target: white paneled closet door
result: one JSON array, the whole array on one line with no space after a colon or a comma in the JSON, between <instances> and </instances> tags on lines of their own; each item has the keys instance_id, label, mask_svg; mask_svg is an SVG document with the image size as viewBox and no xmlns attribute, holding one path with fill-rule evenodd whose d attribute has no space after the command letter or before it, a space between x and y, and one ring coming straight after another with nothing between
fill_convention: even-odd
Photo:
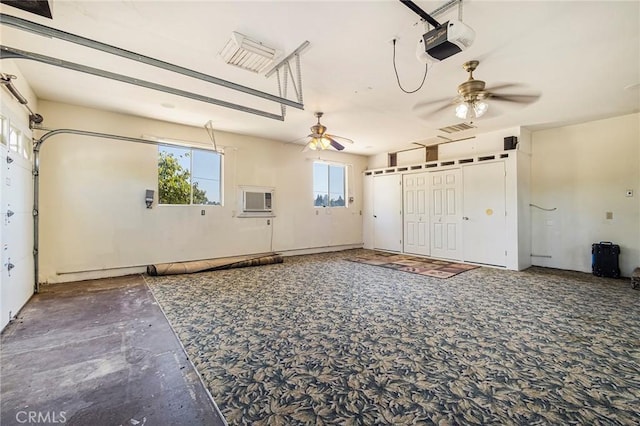
<instances>
[{"instance_id":1,"label":"white paneled closet door","mask_svg":"<svg viewBox=\"0 0 640 426\"><path fill-rule=\"evenodd\" d=\"M462 260L462 244L460 228L461 216L461 204L462 200L461 173L460 169L454 169L430 173L430 219L431 241L431 256L448 259Z\"/></svg>"},{"instance_id":2,"label":"white paneled closet door","mask_svg":"<svg viewBox=\"0 0 640 426\"><path fill-rule=\"evenodd\" d=\"M403 247L402 242L402 175L374 176L373 193L374 238L374 248L388 251L401 252Z\"/></svg>"},{"instance_id":3,"label":"white paneled closet door","mask_svg":"<svg viewBox=\"0 0 640 426\"><path fill-rule=\"evenodd\" d=\"M463 213L464 261L500 266L506 266L506 210L505 187L505 162L497 162L471 165L463 167Z\"/></svg>"},{"instance_id":4,"label":"white paneled closet door","mask_svg":"<svg viewBox=\"0 0 640 426\"><path fill-rule=\"evenodd\" d=\"M428 201L428 172L414 174L408 174L403 176L403 197L404 207L403 211L404 231L404 252L413 254L424 255L430 255L429 222Z\"/></svg>"}]
</instances>

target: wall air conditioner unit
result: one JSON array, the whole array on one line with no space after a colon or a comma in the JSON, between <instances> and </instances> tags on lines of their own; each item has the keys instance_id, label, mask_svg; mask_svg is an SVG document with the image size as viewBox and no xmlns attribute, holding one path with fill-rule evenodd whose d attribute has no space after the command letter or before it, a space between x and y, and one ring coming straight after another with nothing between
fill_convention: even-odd
<instances>
[{"instance_id":1,"label":"wall air conditioner unit","mask_svg":"<svg viewBox=\"0 0 640 426\"><path fill-rule=\"evenodd\" d=\"M252 217L273 216L273 210L274 188L264 187L242 186L240 189L240 195L239 200L241 203L241 213L238 217Z\"/></svg>"},{"instance_id":2,"label":"wall air conditioner unit","mask_svg":"<svg viewBox=\"0 0 640 426\"><path fill-rule=\"evenodd\" d=\"M243 207L243 212L272 212L272 192L244 192Z\"/></svg>"}]
</instances>

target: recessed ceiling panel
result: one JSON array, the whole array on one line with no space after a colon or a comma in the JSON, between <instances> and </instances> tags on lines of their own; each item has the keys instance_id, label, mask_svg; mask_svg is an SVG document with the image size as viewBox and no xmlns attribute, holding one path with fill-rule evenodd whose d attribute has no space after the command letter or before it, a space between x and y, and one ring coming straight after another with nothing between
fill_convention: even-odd
<instances>
[{"instance_id":1,"label":"recessed ceiling panel","mask_svg":"<svg viewBox=\"0 0 640 426\"><path fill-rule=\"evenodd\" d=\"M52 15L51 8L47 0L0 0L0 4L1 3L26 11L37 15L52 19Z\"/></svg>"}]
</instances>

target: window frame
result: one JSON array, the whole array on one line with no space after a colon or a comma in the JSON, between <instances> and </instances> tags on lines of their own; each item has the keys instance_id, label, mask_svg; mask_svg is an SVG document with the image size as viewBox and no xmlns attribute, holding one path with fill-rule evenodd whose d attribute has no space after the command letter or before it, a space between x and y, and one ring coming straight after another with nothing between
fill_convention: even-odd
<instances>
[{"instance_id":1,"label":"window frame","mask_svg":"<svg viewBox=\"0 0 640 426\"><path fill-rule=\"evenodd\" d=\"M17 127L9 123L8 129L7 140L7 145L8 151L13 152L19 155L23 154L22 153L22 134L21 130ZM12 145L13 141L12 140L12 135L15 135L15 144Z\"/></svg>"},{"instance_id":2,"label":"window frame","mask_svg":"<svg viewBox=\"0 0 640 426\"><path fill-rule=\"evenodd\" d=\"M8 120L4 115L0 115L0 144L4 145L7 149L8 151L8 132L5 130L8 125Z\"/></svg>"},{"instance_id":3,"label":"window frame","mask_svg":"<svg viewBox=\"0 0 640 426\"><path fill-rule=\"evenodd\" d=\"M157 206L168 207L196 206L199 207L220 207L224 206L224 152L220 149L215 150L197 146L175 143L176 142L158 139L156 154L156 160L158 159L162 147L184 150L189 153L189 184L190 190L189 199L189 203L181 204L177 204L161 203L159 186L160 178L158 165L156 164L156 186L158 197ZM218 182L220 198L218 204L195 204L193 201L193 151L201 151L218 155L220 162L220 169ZM198 179L206 179L204 178L195 178Z\"/></svg>"},{"instance_id":4,"label":"window frame","mask_svg":"<svg viewBox=\"0 0 640 426\"><path fill-rule=\"evenodd\" d=\"M349 197L348 172L348 164L323 160L314 160L312 164L312 202L314 208L349 208L349 203L348 201ZM315 196L316 192L315 169L315 165L318 164L327 165L327 196L328 204L325 206L321 205L319 206L315 205ZM344 205L331 205L330 202L331 187L330 170L331 167L340 167L343 172L343 194Z\"/></svg>"}]
</instances>

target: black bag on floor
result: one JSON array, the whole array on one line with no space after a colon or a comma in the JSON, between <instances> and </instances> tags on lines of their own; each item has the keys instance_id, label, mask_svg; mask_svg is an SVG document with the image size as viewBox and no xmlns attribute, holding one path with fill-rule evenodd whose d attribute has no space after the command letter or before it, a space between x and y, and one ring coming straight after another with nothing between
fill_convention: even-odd
<instances>
[{"instance_id":1,"label":"black bag on floor","mask_svg":"<svg viewBox=\"0 0 640 426\"><path fill-rule=\"evenodd\" d=\"M620 278L620 272L618 260L620 252L620 248L619 245L608 242L592 243L592 273L596 276L603 277Z\"/></svg>"}]
</instances>

